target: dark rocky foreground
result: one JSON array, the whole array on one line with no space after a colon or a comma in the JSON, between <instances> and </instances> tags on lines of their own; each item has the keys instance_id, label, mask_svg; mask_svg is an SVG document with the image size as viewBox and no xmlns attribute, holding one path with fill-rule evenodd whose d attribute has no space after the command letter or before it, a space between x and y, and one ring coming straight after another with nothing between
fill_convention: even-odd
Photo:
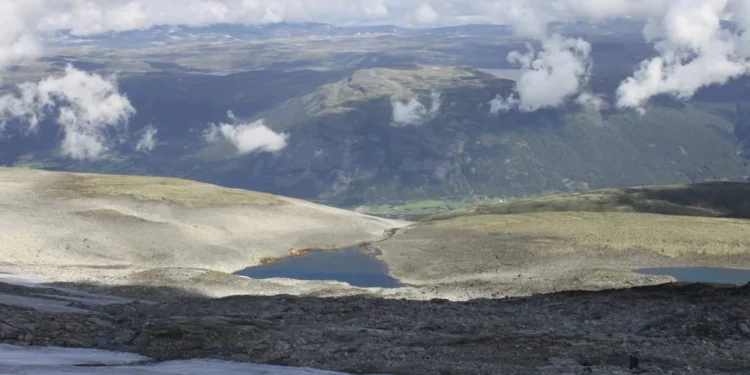
<instances>
[{"instance_id":1,"label":"dark rocky foreground","mask_svg":"<svg viewBox=\"0 0 750 375\"><path fill-rule=\"evenodd\" d=\"M745 374L750 373L750 286L734 288L694 284L672 284L624 290L593 292L568 292L500 300L474 300L469 302L392 300L372 298L257 297L247 296L210 300L195 296L154 303L136 302L103 306L74 302L70 305L90 313L51 312L0 304L0 343L98 348L134 352L160 360L195 358L210 358L319 368L354 373L421 374ZM49 298L63 298L66 292L0 284L0 294L23 296L47 294Z\"/></svg>"}]
</instances>

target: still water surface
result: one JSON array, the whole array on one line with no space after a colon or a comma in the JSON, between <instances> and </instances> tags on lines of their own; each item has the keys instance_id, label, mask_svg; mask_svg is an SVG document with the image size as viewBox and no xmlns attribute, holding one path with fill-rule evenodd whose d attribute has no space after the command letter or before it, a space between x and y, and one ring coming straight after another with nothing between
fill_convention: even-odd
<instances>
[{"instance_id":1,"label":"still water surface","mask_svg":"<svg viewBox=\"0 0 750 375\"><path fill-rule=\"evenodd\" d=\"M393 288L401 286L397 280L388 275L387 266L372 256L363 254L356 249L347 249L335 251L312 251L304 256L286 258L278 262L247 268L235 274L255 279L278 278L288 278L302 280L332 280L345 282L357 287L370 287Z\"/></svg>"},{"instance_id":2,"label":"still water surface","mask_svg":"<svg viewBox=\"0 0 750 375\"><path fill-rule=\"evenodd\" d=\"M682 268L654 268L633 270L636 272L644 274L659 275L668 275L673 277L680 282L696 282L717 283L743 285L750 282L750 270L722 268L692 267L686 267Z\"/></svg>"}]
</instances>

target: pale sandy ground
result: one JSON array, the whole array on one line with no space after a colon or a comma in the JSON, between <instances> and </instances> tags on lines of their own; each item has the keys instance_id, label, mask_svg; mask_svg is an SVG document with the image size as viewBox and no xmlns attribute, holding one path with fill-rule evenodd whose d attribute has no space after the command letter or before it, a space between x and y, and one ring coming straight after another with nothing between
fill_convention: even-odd
<instances>
[{"instance_id":1,"label":"pale sandy ground","mask_svg":"<svg viewBox=\"0 0 750 375\"><path fill-rule=\"evenodd\" d=\"M383 238L387 229L406 226L407 222L382 219L290 198L262 195L259 204L222 204L196 207L171 202L168 195L164 201L147 201L111 193L133 188L108 185L101 196L77 193L69 184L74 174L23 169L0 168L0 271L26 276L42 282L79 282L110 285L147 284L174 286L214 296L242 293L276 294L285 292L327 294L330 289L348 289L348 285L340 283L306 283L289 280L273 282L243 279L228 274L260 263L261 259L287 256L288 248L338 248ZM237 194L236 190L198 183L188 187L221 197ZM114 184L144 184L142 177L120 178ZM144 182L158 192L165 179Z\"/></svg>"},{"instance_id":2,"label":"pale sandy ground","mask_svg":"<svg viewBox=\"0 0 750 375\"><path fill-rule=\"evenodd\" d=\"M172 179L96 176L90 186L70 183L79 174L0 168L0 270L46 283L129 287L157 286L213 297L243 294L266 295L288 294L327 297L350 295L369 295L389 298L466 300L474 298L491 298L575 289L615 288L675 281L670 277L635 274L629 270L642 267L702 265L719 266L740 265L750 249L750 221L709 218L679 218L620 214L564 213L486 218L478 217L424 224L382 219L294 199L183 181L175 187ZM383 253L379 257L388 265L390 274L409 286L394 289L356 288L340 282L279 279L254 280L230 274L261 262L263 258L286 257L288 248L339 248L369 242ZM726 256L711 254L700 259L699 252L713 251L718 243ZM138 289L124 290L123 295L140 297ZM701 233L712 225L727 232ZM401 228L391 239L386 234L393 228ZM694 253L670 256L684 248ZM698 237L681 235L686 230Z\"/></svg>"}]
</instances>

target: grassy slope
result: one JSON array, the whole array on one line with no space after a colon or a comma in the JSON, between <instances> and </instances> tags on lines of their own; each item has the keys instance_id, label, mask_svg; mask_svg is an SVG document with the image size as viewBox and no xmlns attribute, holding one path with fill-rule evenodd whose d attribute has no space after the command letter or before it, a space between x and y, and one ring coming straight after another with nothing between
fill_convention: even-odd
<instances>
[{"instance_id":1,"label":"grassy slope","mask_svg":"<svg viewBox=\"0 0 750 375\"><path fill-rule=\"evenodd\" d=\"M381 238L385 230L403 224L289 198L170 178L62 173L0 167L0 221L4 223L0 231L0 263L16 266L59 266L176 267L234 271L260 263L261 258L285 256L289 247L339 247Z\"/></svg>"},{"instance_id":2,"label":"grassy slope","mask_svg":"<svg viewBox=\"0 0 750 375\"><path fill-rule=\"evenodd\" d=\"M565 115L560 119L539 117L532 119L520 119L522 126L509 127L506 123L512 120L498 118L496 123L482 129L480 139L485 148L482 152L472 155L471 172L466 173L476 192L492 196L521 196L525 193L537 194L639 185L659 185L730 178L740 178L748 173L731 135L733 125L728 121L690 106L679 108L654 106L642 117L634 112L624 112L603 117L582 113Z\"/></svg>"},{"instance_id":3,"label":"grassy slope","mask_svg":"<svg viewBox=\"0 0 750 375\"><path fill-rule=\"evenodd\" d=\"M642 116L633 111L599 114L576 112L543 111L531 114L513 113L492 116L481 105L503 90L503 82L476 75L461 76L458 71L448 71L447 76L461 78L448 89L432 76L414 84L406 71L383 70L387 72L360 71L348 80L329 85L300 99L291 101L261 116L275 126L305 135L299 143L285 150L279 167L269 173L298 175L300 170L309 170L316 178L304 182L305 186L333 186L332 170L349 183L336 194L324 189L318 191L315 199L358 201L367 204L407 201L428 201L439 197L482 195L500 197L522 197L527 194L541 194L638 185L657 185L727 179L738 180L750 174L732 135L734 125L724 118L688 104L655 104ZM381 103L376 100L387 93L416 92L434 87L443 91L443 104L437 118L421 126L402 128L388 125L390 107L387 100ZM326 165L313 156L315 150L325 150Z\"/></svg>"},{"instance_id":4,"label":"grassy slope","mask_svg":"<svg viewBox=\"0 0 750 375\"><path fill-rule=\"evenodd\" d=\"M256 205L261 206L279 204L283 202L273 195L245 190L220 188L215 185L197 182L183 179L141 176L132 176L89 174L70 174L56 184L53 189L59 194L68 198L125 197L140 201L156 201L180 204L185 206L198 208L205 207Z\"/></svg>"},{"instance_id":5,"label":"grassy slope","mask_svg":"<svg viewBox=\"0 0 750 375\"><path fill-rule=\"evenodd\" d=\"M745 259L750 249L750 183L716 182L692 185L613 189L580 194L559 195L487 205L430 216L410 228L399 231L393 238L378 245L383 251L382 259L389 264L392 275L414 283L433 282L459 276L466 278L502 277L503 273L514 274L536 273L535 280L545 280L551 285L573 273L594 269L626 270L635 268L664 265L695 265L743 267L750 266Z\"/></svg>"},{"instance_id":6,"label":"grassy slope","mask_svg":"<svg viewBox=\"0 0 750 375\"><path fill-rule=\"evenodd\" d=\"M734 182L709 182L698 184L598 190L584 193L546 196L537 198L485 205L435 215L425 218L424 221L433 221L473 215L492 215L538 213L543 212L634 212L673 215L743 218L750 218L750 183Z\"/></svg>"},{"instance_id":7,"label":"grassy slope","mask_svg":"<svg viewBox=\"0 0 750 375\"><path fill-rule=\"evenodd\" d=\"M362 69L343 79L306 76L304 90L284 90L271 100L247 89L262 73L248 73L224 79L200 77L200 81L178 97L169 97L180 86L170 79L151 84L153 89L163 86L163 91L146 90L137 106L143 119L156 116L164 144L147 155L123 150L98 163L75 163L40 153L18 159L18 165L106 173L174 176L328 202L338 205L388 205L399 201L428 203L436 198L481 196L521 198L525 196L637 185L659 185L727 179L740 181L750 173L737 142L729 109L703 103L654 103L643 117L634 111L587 113L576 110L490 115L486 102L510 88L512 83L460 68L440 67L436 69ZM224 144L209 144L184 135L185 124L193 122L194 129L216 119L205 113L224 117L226 108L234 108L242 119L265 118L268 125L278 131L290 132L289 147L279 153L238 155ZM436 118L420 126L401 127L390 124L391 114L390 94L405 98L416 94L426 104L431 89L442 91L442 106ZM415 212L430 214L442 209L430 203L430 208L410 207ZM222 97L211 95L229 81L236 81ZM168 99L169 106L165 107L155 97ZM142 77L130 83L136 89ZM204 107L192 103L211 103Z\"/></svg>"}]
</instances>

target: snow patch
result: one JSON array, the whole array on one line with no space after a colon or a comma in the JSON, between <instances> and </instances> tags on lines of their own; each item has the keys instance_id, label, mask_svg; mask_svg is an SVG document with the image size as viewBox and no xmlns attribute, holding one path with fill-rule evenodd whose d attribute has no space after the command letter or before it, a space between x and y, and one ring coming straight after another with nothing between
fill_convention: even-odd
<instances>
[{"instance_id":1,"label":"snow patch","mask_svg":"<svg viewBox=\"0 0 750 375\"><path fill-rule=\"evenodd\" d=\"M252 364L203 359L171 361L158 363L147 363L151 359L136 354L90 349L80 349L49 347L28 347L0 344L0 375L64 375L68 374L87 375L347 375L342 373L306 368Z\"/></svg>"},{"instance_id":2,"label":"snow patch","mask_svg":"<svg viewBox=\"0 0 750 375\"><path fill-rule=\"evenodd\" d=\"M30 365L36 367L44 366L89 365L94 364L115 365L119 365L136 363L148 360L148 358L136 354L124 353L90 349L78 349L51 347L33 347L17 346L5 344L0 344L0 365L4 368L8 366L21 366Z\"/></svg>"}]
</instances>

